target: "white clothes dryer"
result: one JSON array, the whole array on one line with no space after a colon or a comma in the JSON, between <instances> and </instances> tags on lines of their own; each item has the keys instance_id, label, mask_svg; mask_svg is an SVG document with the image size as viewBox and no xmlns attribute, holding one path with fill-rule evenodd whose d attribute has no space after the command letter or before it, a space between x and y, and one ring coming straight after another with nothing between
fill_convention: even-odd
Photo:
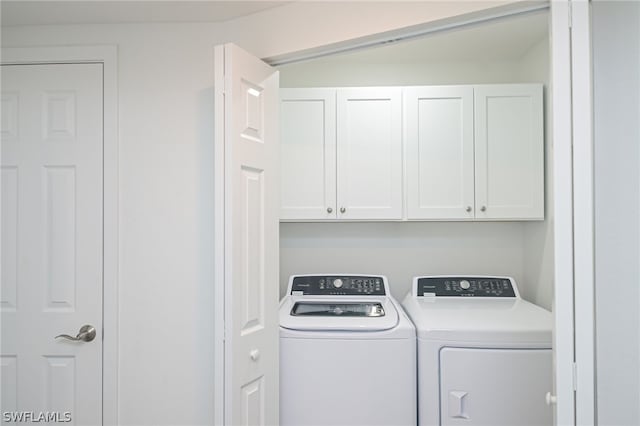
<instances>
[{"instance_id":1,"label":"white clothes dryer","mask_svg":"<svg viewBox=\"0 0 640 426\"><path fill-rule=\"evenodd\" d=\"M290 277L287 293L280 303L280 426L359 426L390 425L399 426L417 425L416 343L415 329L400 305L390 295L387 279L383 276L344 274L321 274L317 275L299 275Z\"/></svg>"},{"instance_id":2,"label":"white clothes dryer","mask_svg":"<svg viewBox=\"0 0 640 426\"><path fill-rule=\"evenodd\" d=\"M446 425L487 426L544 426L553 424L552 408L545 403L545 394L552 390L552 317L549 311L521 299L515 281L508 277L464 276L426 276L414 278L412 291L403 301L404 308L416 326L418 350L418 417L420 426Z\"/></svg>"}]
</instances>

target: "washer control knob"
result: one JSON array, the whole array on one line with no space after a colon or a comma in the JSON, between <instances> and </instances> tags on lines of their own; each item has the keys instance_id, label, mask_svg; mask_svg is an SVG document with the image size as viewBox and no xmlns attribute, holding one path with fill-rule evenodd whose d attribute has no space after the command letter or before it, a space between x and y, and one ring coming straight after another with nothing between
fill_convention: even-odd
<instances>
[{"instance_id":1,"label":"washer control knob","mask_svg":"<svg viewBox=\"0 0 640 426\"><path fill-rule=\"evenodd\" d=\"M470 282L467 280L461 280L460 283L460 287L465 290L469 289L470 287Z\"/></svg>"},{"instance_id":2,"label":"washer control knob","mask_svg":"<svg viewBox=\"0 0 640 426\"><path fill-rule=\"evenodd\" d=\"M336 288L341 288L343 286L343 282L342 280L338 278L333 281L333 286Z\"/></svg>"}]
</instances>

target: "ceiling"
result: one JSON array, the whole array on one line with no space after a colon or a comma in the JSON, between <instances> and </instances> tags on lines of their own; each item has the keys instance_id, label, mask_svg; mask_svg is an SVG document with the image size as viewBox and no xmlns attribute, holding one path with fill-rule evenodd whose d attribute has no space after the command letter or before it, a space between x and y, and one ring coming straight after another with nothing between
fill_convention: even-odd
<instances>
[{"instance_id":1,"label":"ceiling","mask_svg":"<svg viewBox=\"0 0 640 426\"><path fill-rule=\"evenodd\" d=\"M220 22L259 12L288 3L288 1L246 1L242 0L228 1L209 0L207 1L199 0L121 1L88 0L80 1L63 1L1 0L1 26L38 25L97 24L153 22Z\"/></svg>"}]
</instances>

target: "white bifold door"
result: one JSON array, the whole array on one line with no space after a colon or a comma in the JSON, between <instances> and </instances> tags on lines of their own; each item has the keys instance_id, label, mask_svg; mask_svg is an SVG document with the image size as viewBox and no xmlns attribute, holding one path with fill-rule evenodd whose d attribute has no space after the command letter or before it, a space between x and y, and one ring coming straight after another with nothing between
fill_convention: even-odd
<instances>
[{"instance_id":1,"label":"white bifold door","mask_svg":"<svg viewBox=\"0 0 640 426\"><path fill-rule=\"evenodd\" d=\"M279 330L278 313L279 291L279 156L278 117L279 83L277 71L236 46L228 44L216 47L215 54L216 138L215 142L216 232L216 309L224 311L217 318L217 420L226 425L278 425L278 348Z\"/></svg>"},{"instance_id":2,"label":"white bifold door","mask_svg":"<svg viewBox=\"0 0 640 426\"><path fill-rule=\"evenodd\" d=\"M1 400L2 424L60 422L79 425L97 425L102 423L102 297L103 273L103 75L102 64L2 65L1 154L2 159L1 250Z\"/></svg>"}]
</instances>

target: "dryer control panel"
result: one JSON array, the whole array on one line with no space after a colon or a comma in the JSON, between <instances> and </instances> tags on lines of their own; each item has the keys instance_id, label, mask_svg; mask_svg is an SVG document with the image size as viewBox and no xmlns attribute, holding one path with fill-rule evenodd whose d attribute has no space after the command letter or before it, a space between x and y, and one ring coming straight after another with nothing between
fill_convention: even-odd
<instances>
[{"instance_id":1,"label":"dryer control panel","mask_svg":"<svg viewBox=\"0 0 640 426\"><path fill-rule=\"evenodd\" d=\"M417 277L416 296L436 297L440 296L449 297L503 297L516 298L515 285L510 278L504 277L484 277L462 276L457 277L451 276L434 276L430 277Z\"/></svg>"},{"instance_id":2,"label":"dryer control panel","mask_svg":"<svg viewBox=\"0 0 640 426\"><path fill-rule=\"evenodd\" d=\"M343 295L356 296L369 295L382 296L386 295L384 282L384 278L380 276L348 276L326 275L316 275L312 276L295 276L291 285L291 295Z\"/></svg>"}]
</instances>

